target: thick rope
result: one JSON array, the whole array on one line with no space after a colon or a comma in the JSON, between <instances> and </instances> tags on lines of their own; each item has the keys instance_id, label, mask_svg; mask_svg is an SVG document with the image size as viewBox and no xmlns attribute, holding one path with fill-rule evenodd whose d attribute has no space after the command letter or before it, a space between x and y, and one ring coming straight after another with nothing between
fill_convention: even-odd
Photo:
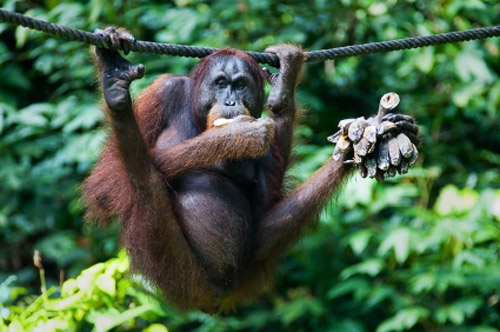
<instances>
[{"instance_id":1,"label":"thick rope","mask_svg":"<svg viewBox=\"0 0 500 332\"><path fill-rule=\"evenodd\" d=\"M433 35L378 42L349 46L306 52L306 62L316 62L341 58L417 48L482 39L500 36L500 26L487 27ZM96 46L108 48L112 46L104 38L96 34L32 18L21 14L0 9L0 21L16 24L21 26L40 31L72 41L77 41ZM210 48L142 41L138 41L130 45L130 51L148 53L199 58L204 57L218 50L217 48ZM279 67L279 61L276 55L268 53L254 52L248 52L257 62L270 65L274 67Z\"/></svg>"}]
</instances>

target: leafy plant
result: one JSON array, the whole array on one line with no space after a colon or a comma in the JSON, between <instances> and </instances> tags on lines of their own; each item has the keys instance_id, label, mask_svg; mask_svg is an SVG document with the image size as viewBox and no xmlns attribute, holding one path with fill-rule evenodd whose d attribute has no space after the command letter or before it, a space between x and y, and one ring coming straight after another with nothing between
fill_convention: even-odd
<instances>
[{"instance_id":1,"label":"leafy plant","mask_svg":"<svg viewBox=\"0 0 500 332\"><path fill-rule=\"evenodd\" d=\"M139 291L140 287L134 288L134 284L131 279L124 277L129 268L127 256L122 253L105 263L99 263L83 271L77 277L66 280L60 288L54 287L44 291L39 298L27 297L18 304L7 307L3 307L0 327L7 328L11 331L41 330L45 331L66 330L79 330L86 329L86 326L93 326L95 331L108 331L118 326L129 329L143 328L147 331L166 331L166 329L139 321L138 317L156 317L160 315L165 315L161 302L144 291ZM6 302L14 300L17 295L11 290L11 297ZM8 285L4 282L0 287L8 290ZM43 266L39 264L40 271L43 276ZM42 289L44 279L42 278Z\"/></svg>"}]
</instances>

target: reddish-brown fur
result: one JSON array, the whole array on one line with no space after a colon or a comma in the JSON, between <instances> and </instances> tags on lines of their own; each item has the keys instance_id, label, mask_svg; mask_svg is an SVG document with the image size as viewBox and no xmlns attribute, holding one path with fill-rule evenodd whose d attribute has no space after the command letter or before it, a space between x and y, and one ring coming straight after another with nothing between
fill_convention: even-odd
<instances>
[{"instance_id":1,"label":"reddish-brown fur","mask_svg":"<svg viewBox=\"0 0 500 332\"><path fill-rule=\"evenodd\" d=\"M263 107L262 73L258 65L245 53L234 50L226 50L205 58L190 77L166 75L159 77L131 105L126 82L137 78L133 66L117 58L113 51L97 50L100 73L108 73L117 67L122 75L109 82L103 77L103 89L108 105L106 109L112 130L100 159L82 188L88 211L88 217L106 227L114 216L122 222L121 241L130 254L132 264L160 289L169 301L181 309L194 308L210 311L229 308L241 300L254 297L268 288L280 257L314 221L323 206L351 169L342 162L331 159L307 181L286 196L283 189L286 170L289 166L293 132L296 122L294 94L304 59L302 53L292 46L282 45L269 49L280 57L280 73L274 81L268 102L272 120L240 118L221 128L207 128L205 116L198 114L196 101L200 84L212 65L240 59L246 62L259 90L254 96ZM117 81L124 82L124 87L117 88L109 84ZM120 97L116 107L115 91Z\"/></svg>"}]
</instances>

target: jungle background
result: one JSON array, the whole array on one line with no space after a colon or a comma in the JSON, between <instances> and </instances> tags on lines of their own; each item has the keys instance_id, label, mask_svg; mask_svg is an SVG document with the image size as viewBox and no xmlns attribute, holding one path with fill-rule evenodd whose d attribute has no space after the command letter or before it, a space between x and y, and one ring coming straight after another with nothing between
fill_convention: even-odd
<instances>
[{"instance_id":1,"label":"jungle background","mask_svg":"<svg viewBox=\"0 0 500 332\"><path fill-rule=\"evenodd\" d=\"M104 230L84 223L79 187L95 162L106 136L90 47L0 22L0 330L11 331L237 331L500 331L500 116L500 38L306 64L297 98L307 111L296 136L297 165L291 173L304 180L332 154L333 147L325 138L336 131L339 119L373 115L377 110L379 98L391 90L401 95L400 111L414 116L421 127L423 140L419 162L408 174L380 183L354 176L326 208L317 227L306 235L282 260L274 291L226 316L212 316L198 312L179 313L168 306L137 278L127 276L128 259L117 243L117 226ZM128 28L139 40L261 51L277 42L292 42L312 50L490 26L500 24L500 3L496 0L379 1L367 0L265 0L207 1L193 0L159 1L148 0L34 1L5 1L1 7L55 23L89 31L111 25ZM146 65L146 78L133 84L134 95L161 73L189 74L198 59L132 53L128 60Z\"/></svg>"}]
</instances>

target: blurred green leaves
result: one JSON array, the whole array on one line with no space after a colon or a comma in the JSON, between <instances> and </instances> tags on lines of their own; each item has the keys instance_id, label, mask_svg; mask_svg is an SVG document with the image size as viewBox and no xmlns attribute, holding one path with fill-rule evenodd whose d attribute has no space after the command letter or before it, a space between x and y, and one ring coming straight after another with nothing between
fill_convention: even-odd
<instances>
[{"instance_id":1,"label":"blurred green leaves","mask_svg":"<svg viewBox=\"0 0 500 332\"><path fill-rule=\"evenodd\" d=\"M45 331L68 330L75 331L92 327L96 331L108 331L118 326L125 326L142 316L156 317L167 313L159 300L152 297L145 291L141 292L133 288L141 289L141 285L136 285L124 276L129 266L127 258L122 252L117 258L112 259L105 263L97 264L85 270L76 278L66 280L61 287L60 292L57 296L55 287L51 288L42 296L28 305L12 306L7 311L7 316L10 317L9 331L18 331L41 330ZM129 325L143 328L147 328L151 324L144 323ZM6 329L5 321L0 318L0 328Z\"/></svg>"}]
</instances>

